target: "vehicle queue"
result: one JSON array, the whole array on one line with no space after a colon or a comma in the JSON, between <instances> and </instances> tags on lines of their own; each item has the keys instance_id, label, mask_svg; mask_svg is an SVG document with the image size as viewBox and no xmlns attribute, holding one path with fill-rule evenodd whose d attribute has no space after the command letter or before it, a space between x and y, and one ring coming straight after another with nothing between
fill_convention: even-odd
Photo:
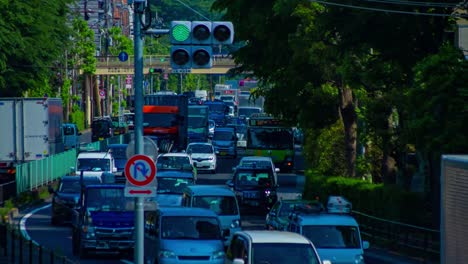
<instances>
[{"instance_id":1,"label":"vehicle queue","mask_svg":"<svg viewBox=\"0 0 468 264\"><path fill-rule=\"evenodd\" d=\"M158 187L156 196L145 201L157 205L151 210L145 212L145 258L152 263L279 263L364 263L363 250L369 247L369 243L361 240L358 224L351 215L351 203L343 197L330 196L329 200L325 206L318 201L290 200L279 199L278 190L278 169L270 156L243 156L238 165L232 169L232 178L220 186L197 184L197 174L203 171L216 173L218 160L227 156L237 157L238 139L249 137L245 134L239 134L236 126L247 126L246 122L251 117L229 118L227 124L215 127L209 142L193 142L188 145L186 150L178 153L164 153L159 155L156 160ZM76 176L82 173L81 184L104 174L115 174L115 180L121 178L125 144L109 145L107 152L84 151L78 155L75 171ZM53 225L63 224L70 220L70 213L82 205L84 197L79 195L81 188L71 188L70 176L64 176L57 190L49 189L53 196L53 213L51 221ZM266 216L265 229L260 231L242 231L242 215L252 213L261 214ZM110 239L101 243L99 250L106 251L118 250ZM89 257L89 251L82 255L80 250L73 250L80 257ZM288 164L281 162L281 166L289 170ZM282 128L281 133L288 133L288 130ZM90 235L93 240L99 237Z\"/></svg>"}]
</instances>

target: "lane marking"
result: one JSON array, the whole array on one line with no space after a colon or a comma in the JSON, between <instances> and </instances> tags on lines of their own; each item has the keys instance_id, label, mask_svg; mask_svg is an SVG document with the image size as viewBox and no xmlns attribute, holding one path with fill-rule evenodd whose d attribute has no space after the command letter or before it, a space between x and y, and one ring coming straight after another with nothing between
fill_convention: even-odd
<instances>
[{"instance_id":1,"label":"lane marking","mask_svg":"<svg viewBox=\"0 0 468 264\"><path fill-rule=\"evenodd\" d=\"M132 261L121 259L120 262L127 264L134 264Z\"/></svg>"},{"instance_id":2,"label":"lane marking","mask_svg":"<svg viewBox=\"0 0 468 264\"><path fill-rule=\"evenodd\" d=\"M20 231L23 237L27 240L31 240L31 242L37 246L39 246L39 242L38 244L35 240L32 240L27 231L26 224L27 219L39 211L47 208L51 206L51 204L47 204L47 205L35 209L30 212L22 217L19 224L20 226Z\"/></svg>"}]
</instances>

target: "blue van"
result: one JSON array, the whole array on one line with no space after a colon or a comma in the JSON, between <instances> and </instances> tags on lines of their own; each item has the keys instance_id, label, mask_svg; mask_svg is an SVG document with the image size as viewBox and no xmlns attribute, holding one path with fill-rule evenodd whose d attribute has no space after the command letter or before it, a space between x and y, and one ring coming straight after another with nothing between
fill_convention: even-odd
<instances>
[{"instance_id":1,"label":"blue van","mask_svg":"<svg viewBox=\"0 0 468 264\"><path fill-rule=\"evenodd\" d=\"M236 158L237 156L237 137L235 128L231 127L216 127L214 133L212 140L212 144L215 150L215 153L220 156L230 156Z\"/></svg>"},{"instance_id":2,"label":"blue van","mask_svg":"<svg viewBox=\"0 0 468 264\"><path fill-rule=\"evenodd\" d=\"M182 201L182 206L189 207L196 207L209 209L215 212L218 216L223 230L228 229L230 230L229 240L224 242L227 247L232 235L236 232L241 230L241 219L239 205L235 193L225 185L220 186L212 185L192 185L185 188Z\"/></svg>"},{"instance_id":3,"label":"blue van","mask_svg":"<svg viewBox=\"0 0 468 264\"><path fill-rule=\"evenodd\" d=\"M208 209L198 208L176 207L161 207L154 211L145 211L145 259L151 263L166 264L171 263L211 263L220 264L224 263L225 254L224 249L224 241L228 235L226 231L222 233L219 220L216 213Z\"/></svg>"},{"instance_id":4,"label":"blue van","mask_svg":"<svg viewBox=\"0 0 468 264\"><path fill-rule=\"evenodd\" d=\"M63 123L62 126L64 142L64 149L67 150L78 147L80 143L80 140L81 132L79 132L76 124L72 123Z\"/></svg>"}]
</instances>

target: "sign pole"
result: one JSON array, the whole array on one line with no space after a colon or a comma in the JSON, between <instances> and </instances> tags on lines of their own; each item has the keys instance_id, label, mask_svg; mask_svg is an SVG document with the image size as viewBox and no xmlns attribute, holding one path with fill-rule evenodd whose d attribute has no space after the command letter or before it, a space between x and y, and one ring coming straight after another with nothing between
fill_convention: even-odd
<instances>
[{"instance_id":1,"label":"sign pole","mask_svg":"<svg viewBox=\"0 0 468 264\"><path fill-rule=\"evenodd\" d=\"M145 1L135 0L134 3L134 70L135 79L134 83L135 101L135 126L134 130L135 150L135 154L144 154L143 141L143 113L142 111L143 105L143 38L141 20L145 5ZM135 230L136 238L134 250L134 264L144 264L144 197L135 197Z\"/></svg>"}]
</instances>

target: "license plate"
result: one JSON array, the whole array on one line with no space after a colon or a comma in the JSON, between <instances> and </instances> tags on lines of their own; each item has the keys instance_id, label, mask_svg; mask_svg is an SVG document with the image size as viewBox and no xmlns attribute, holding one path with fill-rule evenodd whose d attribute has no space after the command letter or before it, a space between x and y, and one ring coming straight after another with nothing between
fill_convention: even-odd
<instances>
[{"instance_id":1,"label":"license plate","mask_svg":"<svg viewBox=\"0 0 468 264\"><path fill-rule=\"evenodd\" d=\"M99 137L99 140L104 140L104 138L103 137Z\"/></svg>"},{"instance_id":2,"label":"license plate","mask_svg":"<svg viewBox=\"0 0 468 264\"><path fill-rule=\"evenodd\" d=\"M242 195L246 198L256 198L257 196L257 194L255 193L245 193Z\"/></svg>"},{"instance_id":3,"label":"license plate","mask_svg":"<svg viewBox=\"0 0 468 264\"><path fill-rule=\"evenodd\" d=\"M227 155L227 152L220 152L220 155Z\"/></svg>"}]
</instances>

